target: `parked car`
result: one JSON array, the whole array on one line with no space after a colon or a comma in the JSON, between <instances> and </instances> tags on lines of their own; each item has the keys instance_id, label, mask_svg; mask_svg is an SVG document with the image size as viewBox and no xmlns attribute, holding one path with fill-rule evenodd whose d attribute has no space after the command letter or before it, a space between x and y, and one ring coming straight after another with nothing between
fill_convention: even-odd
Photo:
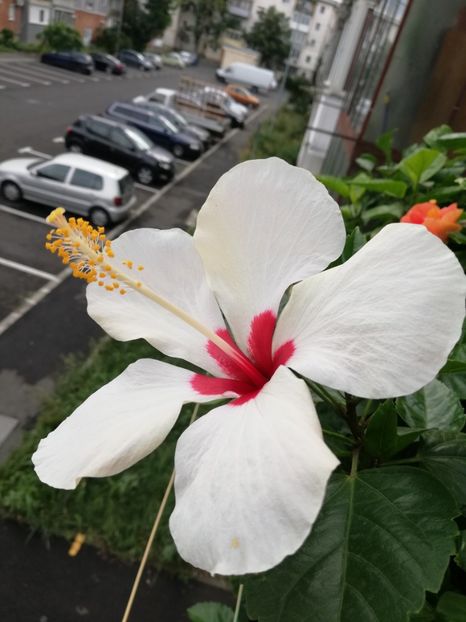
<instances>
[{"instance_id":1,"label":"parked car","mask_svg":"<svg viewBox=\"0 0 466 622\"><path fill-rule=\"evenodd\" d=\"M230 120L232 127L244 127L244 124L249 111L247 107L234 101L226 92L218 88L206 86L198 94L211 110L217 109L222 111Z\"/></svg>"},{"instance_id":2,"label":"parked car","mask_svg":"<svg viewBox=\"0 0 466 622\"><path fill-rule=\"evenodd\" d=\"M93 74L94 66L91 56L85 53L73 51L63 51L61 52L47 52L42 54L40 60L43 63L70 70L79 72L88 75Z\"/></svg>"},{"instance_id":3,"label":"parked car","mask_svg":"<svg viewBox=\"0 0 466 622\"><path fill-rule=\"evenodd\" d=\"M65 145L70 151L84 153L125 167L140 183L150 184L156 181L170 181L174 175L174 157L164 149L157 147L143 134L135 128L122 123L99 116L91 115L82 115L67 129L65 137Z\"/></svg>"},{"instance_id":4,"label":"parked car","mask_svg":"<svg viewBox=\"0 0 466 622\"><path fill-rule=\"evenodd\" d=\"M104 226L122 220L127 214L136 201L132 180L127 170L80 154L63 154L46 161L40 158L19 158L6 161L0 164L0 186L3 197L12 202L20 201L22 198L38 202L53 207L62 206L67 210L90 218L94 225Z\"/></svg>"},{"instance_id":5,"label":"parked car","mask_svg":"<svg viewBox=\"0 0 466 622\"><path fill-rule=\"evenodd\" d=\"M134 104L115 102L107 109L106 114L112 117L130 124L137 128L156 144L169 150L178 158L193 159L197 158L203 151L202 144L199 140L179 130L163 116L150 110L144 109Z\"/></svg>"},{"instance_id":6,"label":"parked car","mask_svg":"<svg viewBox=\"0 0 466 622\"><path fill-rule=\"evenodd\" d=\"M223 113L220 116L216 114L213 115L208 112L199 97L181 93L173 89L161 88L157 88L145 97L148 100L163 104L165 106L182 114L188 122L204 129L217 138L223 138L228 125L230 124Z\"/></svg>"},{"instance_id":7,"label":"parked car","mask_svg":"<svg viewBox=\"0 0 466 622\"><path fill-rule=\"evenodd\" d=\"M248 89L240 85L235 84L231 84L225 88L225 92L237 102L245 106L255 108L259 107L260 103L260 99L256 96L251 93Z\"/></svg>"},{"instance_id":8,"label":"parked car","mask_svg":"<svg viewBox=\"0 0 466 622\"><path fill-rule=\"evenodd\" d=\"M149 61L154 69L159 70L163 67L163 62L161 56L157 54L148 52L143 54L144 58Z\"/></svg>"},{"instance_id":9,"label":"parked car","mask_svg":"<svg viewBox=\"0 0 466 622\"><path fill-rule=\"evenodd\" d=\"M95 69L103 71L108 73L112 73L116 75L121 75L126 72L126 68L125 64L115 57L109 54L97 52L91 53L91 55Z\"/></svg>"},{"instance_id":10,"label":"parked car","mask_svg":"<svg viewBox=\"0 0 466 622\"><path fill-rule=\"evenodd\" d=\"M167 65L179 68L185 68L186 64L179 52L171 52L162 56L163 65Z\"/></svg>"},{"instance_id":11,"label":"parked car","mask_svg":"<svg viewBox=\"0 0 466 622\"><path fill-rule=\"evenodd\" d=\"M277 81L273 71L245 63L235 62L222 69L220 68L216 70L217 79L222 82L231 83L240 83L250 87L255 93L260 89L267 91L277 88Z\"/></svg>"},{"instance_id":12,"label":"parked car","mask_svg":"<svg viewBox=\"0 0 466 622\"><path fill-rule=\"evenodd\" d=\"M145 59L142 53L138 52L134 50L126 49L122 49L118 54L118 59L127 65L127 66L136 68L141 70L148 71L152 69L152 63Z\"/></svg>"},{"instance_id":13,"label":"parked car","mask_svg":"<svg viewBox=\"0 0 466 622\"><path fill-rule=\"evenodd\" d=\"M190 66L195 65L198 63L198 55L192 52L182 50L179 53L186 66Z\"/></svg>"},{"instance_id":14,"label":"parked car","mask_svg":"<svg viewBox=\"0 0 466 622\"><path fill-rule=\"evenodd\" d=\"M209 145L211 140L209 132L195 125L188 123L184 116L176 111L162 104L152 101L148 98L143 96L138 96L133 99L133 103L141 107L155 112L163 116L174 125L180 131L190 135L195 139L200 140L205 148Z\"/></svg>"}]
</instances>

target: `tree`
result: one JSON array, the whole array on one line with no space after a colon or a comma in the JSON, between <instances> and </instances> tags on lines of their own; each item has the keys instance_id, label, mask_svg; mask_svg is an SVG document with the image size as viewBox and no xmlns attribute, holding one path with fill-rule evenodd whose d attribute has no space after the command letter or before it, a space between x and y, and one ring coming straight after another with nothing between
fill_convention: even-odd
<instances>
[{"instance_id":1,"label":"tree","mask_svg":"<svg viewBox=\"0 0 466 622\"><path fill-rule=\"evenodd\" d=\"M185 26L181 33L181 37L187 39L191 34L193 38L196 52L201 52L207 44L215 48L221 35L227 28L237 27L237 20L232 16L228 12L227 0L178 0L178 5L183 12L189 12L192 16L192 23Z\"/></svg>"},{"instance_id":2,"label":"tree","mask_svg":"<svg viewBox=\"0 0 466 622\"><path fill-rule=\"evenodd\" d=\"M69 25L62 22L58 22L47 25L44 29L38 36L42 47L48 49L57 51L70 50L81 50L83 45L80 33Z\"/></svg>"},{"instance_id":3,"label":"tree","mask_svg":"<svg viewBox=\"0 0 466 622\"><path fill-rule=\"evenodd\" d=\"M288 20L284 14L276 10L275 7L271 7L266 10L260 9L258 13L258 20L254 25L250 33L246 34L246 43L261 54L262 62L266 67L275 68L282 66L289 53L290 45L291 31L288 24Z\"/></svg>"},{"instance_id":4,"label":"tree","mask_svg":"<svg viewBox=\"0 0 466 622\"><path fill-rule=\"evenodd\" d=\"M124 4L123 20L120 28L116 26L101 30L96 38L95 43L106 50L114 52L123 47L130 47L143 52L150 40L162 33L171 21L170 10L173 0L147 0L143 7L138 0L126 0Z\"/></svg>"}]
</instances>

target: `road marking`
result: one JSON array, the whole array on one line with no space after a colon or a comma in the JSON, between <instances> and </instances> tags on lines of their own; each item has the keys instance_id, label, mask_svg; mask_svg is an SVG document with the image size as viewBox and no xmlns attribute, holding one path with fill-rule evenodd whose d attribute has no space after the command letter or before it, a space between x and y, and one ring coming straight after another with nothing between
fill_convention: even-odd
<instances>
[{"instance_id":1,"label":"road marking","mask_svg":"<svg viewBox=\"0 0 466 622\"><path fill-rule=\"evenodd\" d=\"M60 136L53 138L52 141L53 143L60 144L64 143L65 141L64 137Z\"/></svg>"},{"instance_id":2,"label":"road marking","mask_svg":"<svg viewBox=\"0 0 466 622\"><path fill-rule=\"evenodd\" d=\"M21 82L20 81L5 77L2 75L0 75L0 80L6 82L18 85L24 87L29 87L30 85L29 83Z\"/></svg>"},{"instance_id":3,"label":"road marking","mask_svg":"<svg viewBox=\"0 0 466 622\"><path fill-rule=\"evenodd\" d=\"M229 132L215 145L208 150L197 160L192 163L187 167L158 193L151 196L138 208L134 210L126 220L121 223L111 231L108 237L112 239L121 234L129 224L159 201L172 187L191 172L198 166L208 157L217 151L222 145L239 132L239 129L234 129ZM11 326L22 317L31 309L39 303L68 277L71 275L71 270L66 266L55 278L55 280L47 283L38 290L30 297L24 300L22 304L14 311L4 318L0 323L0 336ZM267 108L266 104L253 113L246 123L250 122L263 112Z\"/></svg>"},{"instance_id":4,"label":"road marking","mask_svg":"<svg viewBox=\"0 0 466 622\"><path fill-rule=\"evenodd\" d=\"M51 281L57 281L58 277L50 273L13 261L0 257L0 265L14 269L19 271Z\"/></svg>"},{"instance_id":5,"label":"road marking","mask_svg":"<svg viewBox=\"0 0 466 622\"><path fill-rule=\"evenodd\" d=\"M25 147L18 149L18 153L23 154L23 153L27 153L41 158L48 159L52 159L52 156L49 155L42 152L36 151L30 147L28 146L29 147Z\"/></svg>"},{"instance_id":6,"label":"road marking","mask_svg":"<svg viewBox=\"0 0 466 622\"><path fill-rule=\"evenodd\" d=\"M45 225L49 227L50 226L45 219L35 215L25 212L21 211L6 205L0 204L0 211L7 213L29 220Z\"/></svg>"},{"instance_id":7,"label":"road marking","mask_svg":"<svg viewBox=\"0 0 466 622\"><path fill-rule=\"evenodd\" d=\"M18 74L18 70L8 68L8 69L3 66L0 69L1 72L5 72L10 75L12 74L15 76L19 77L23 77L32 82L36 82L39 83L43 85L50 85L51 83L42 79L28 75L22 76L19 72Z\"/></svg>"},{"instance_id":8,"label":"road marking","mask_svg":"<svg viewBox=\"0 0 466 622\"><path fill-rule=\"evenodd\" d=\"M156 194L160 192L159 190L148 185L142 184L135 182L134 183L134 187L154 194L155 193Z\"/></svg>"},{"instance_id":9,"label":"road marking","mask_svg":"<svg viewBox=\"0 0 466 622\"><path fill-rule=\"evenodd\" d=\"M42 75L42 76L58 82L58 83L67 84L69 83L69 80L61 77L54 72L46 69L41 66L38 66L30 69L29 67L23 70L22 65L17 64L16 62L16 66L21 67L22 71L32 72L33 74Z\"/></svg>"},{"instance_id":10,"label":"road marking","mask_svg":"<svg viewBox=\"0 0 466 622\"><path fill-rule=\"evenodd\" d=\"M63 69L54 66L52 71L46 70L47 72L62 78L65 79L65 75L67 80L82 83L86 82L84 78L77 78L79 77L69 75L70 71L65 70L61 70ZM39 71L44 71L41 66Z\"/></svg>"}]
</instances>

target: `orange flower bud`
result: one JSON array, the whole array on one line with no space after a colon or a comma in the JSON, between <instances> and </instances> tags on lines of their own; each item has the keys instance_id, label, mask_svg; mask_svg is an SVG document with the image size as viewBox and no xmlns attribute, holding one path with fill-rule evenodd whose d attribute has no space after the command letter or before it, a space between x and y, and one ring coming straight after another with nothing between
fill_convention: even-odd
<instances>
[{"instance_id":1,"label":"orange flower bud","mask_svg":"<svg viewBox=\"0 0 466 622\"><path fill-rule=\"evenodd\" d=\"M438 237L444 242L447 242L449 234L461 230L463 226L457 223L464 210L458 208L457 204L453 203L446 207L442 208L438 207L436 200L432 200L427 202L415 204L408 211L401 219L401 222L416 224L422 224L432 233Z\"/></svg>"}]
</instances>

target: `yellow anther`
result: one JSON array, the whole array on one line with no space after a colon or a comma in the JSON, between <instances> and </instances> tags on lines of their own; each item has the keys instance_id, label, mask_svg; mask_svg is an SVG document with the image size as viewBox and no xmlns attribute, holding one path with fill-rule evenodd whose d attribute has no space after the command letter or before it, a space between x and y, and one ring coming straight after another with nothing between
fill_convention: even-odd
<instances>
[{"instance_id":1,"label":"yellow anther","mask_svg":"<svg viewBox=\"0 0 466 622\"><path fill-rule=\"evenodd\" d=\"M144 266L140 265L139 265L137 269L139 270L137 271L140 271L144 270Z\"/></svg>"},{"instance_id":2,"label":"yellow anther","mask_svg":"<svg viewBox=\"0 0 466 622\"><path fill-rule=\"evenodd\" d=\"M112 285L114 289L118 289L120 286L118 282L116 281L115 280L112 284Z\"/></svg>"},{"instance_id":3,"label":"yellow anther","mask_svg":"<svg viewBox=\"0 0 466 622\"><path fill-rule=\"evenodd\" d=\"M120 294L123 295L127 293L128 292L124 289L120 289Z\"/></svg>"},{"instance_id":4,"label":"yellow anther","mask_svg":"<svg viewBox=\"0 0 466 622\"><path fill-rule=\"evenodd\" d=\"M140 288L141 286L142 288L142 283L139 281L136 282L136 287Z\"/></svg>"},{"instance_id":5,"label":"yellow anther","mask_svg":"<svg viewBox=\"0 0 466 622\"><path fill-rule=\"evenodd\" d=\"M98 286L102 287L103 285L104 287L104 282L102 281L98 281Z\"/></svg>"},{"instance_id":6,"label":"yellow anther","mask_svg":"<svg viewBox=\"0 0 466 622\"><path fill-rule=\"evenodd\" d=\"M112 286L108 285L106 285L105 288L107 291L112 291L115 289Z\"/></svg>"},{"instance_id":7,"label":"yellow anther","mask_svg":"<svg viewBox=\"0 0 466 622\"><path fill-rule=\"evenodd\" d=\"M104 278L106 277L106 273L104 272L100 272L99 275L100 278Z\"/></svg>"},{"instance_id":8,"label":"yellow anther","mask_svg":"<svg viewBox=\"0 0 466 622\"><path fill-rule=\"evenodd\" d=\"M123 264L124 265L125 265L130 269L134 268L133 267L133 262L130 260L126 260L122 262Z\"/></svg>"}]
</instances>

